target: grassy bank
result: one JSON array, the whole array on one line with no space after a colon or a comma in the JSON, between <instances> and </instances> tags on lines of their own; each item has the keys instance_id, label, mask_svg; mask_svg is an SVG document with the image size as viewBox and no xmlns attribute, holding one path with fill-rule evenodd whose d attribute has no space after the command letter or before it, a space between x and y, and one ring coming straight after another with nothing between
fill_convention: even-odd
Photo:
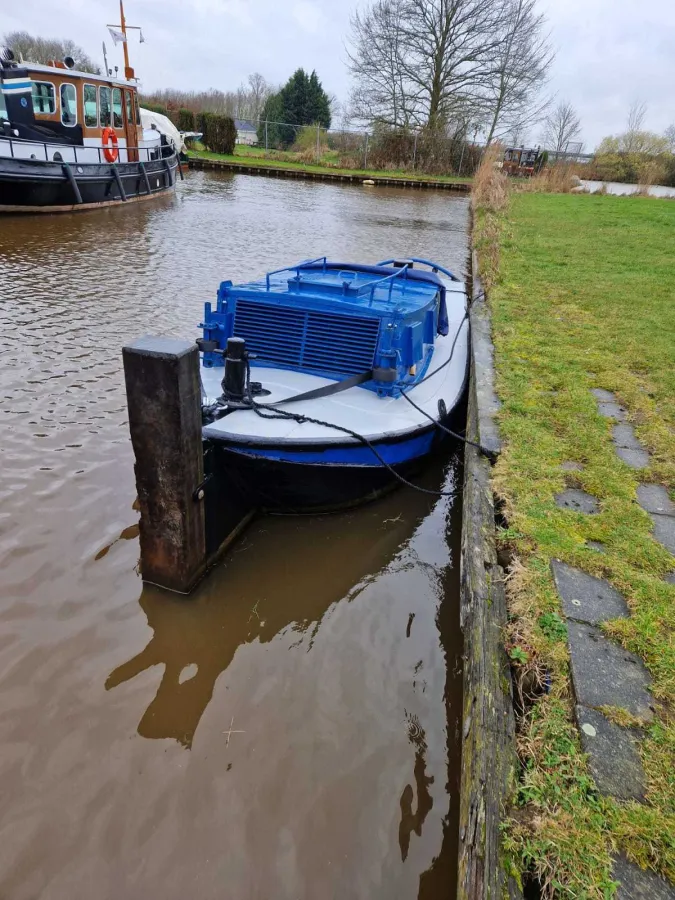
<instances>
[{"instance_id":1,"label":"grassy bank","mask_svg":"<svg viewBox=\"0 0 675 900\"><path fill-rule=\"evenodd\" d=\"M309 163L299 159L300 155L290 152L271 151L267 156L262 149L237 145L233 155L218 154L202 150L189 151L188 156L217 160L255 167L279 168L297 170L317 174L338 174L362 176L364 178L386 178L425 182L470 183L472 179L456 176L432 176L402 169L395 170L351 169L340 167L329 152L322 157L320 163Z\"/></svg>"},{"instance_id":2,"label":"grassy bank","mask_svg":"<svg viewBox=\"0 0 675 900\"><path fill-rule=\"evenodd\" d=\"M675 587L662 580L675 566L675 560L651 536L651 521L636 503L637 473L618 459L611 443L611 424L599 415L590 388L611 389L625 406L638 437L651 453L651 466L639 478L675 487L675 272L672 262L675 204L652 199L523 193L507 196L490 212L483 197L476 197L475 238L492 308L499 396L504 404L499 418L506 447L494 472L494 488L503 502L506 524L500 535L502 548L511 558L508 587L511 622L506 640L523 691L550 680L550 688L519 722L519 752L523 765L515 810L505 829L505 846L517 872L535 872L549 897L604 898L613 895L610 855L620 850L635 862L675 881ZM613 638L643 658L652 676L658 716L646 732L641 751L648 784L646 803L619 803L597 795L573 722L566 628L549 567L553 556L610 581L627 599L632 615L604 626ZM590 517L557 508L553 496L567 486L583 488L600 500L601 512ZM582 464L579 472L562 469L564 461ZM604 553L590 547L587 540L604 543ZM627 725L626 713L606 711Z\"/></svg>"}]
</instances>

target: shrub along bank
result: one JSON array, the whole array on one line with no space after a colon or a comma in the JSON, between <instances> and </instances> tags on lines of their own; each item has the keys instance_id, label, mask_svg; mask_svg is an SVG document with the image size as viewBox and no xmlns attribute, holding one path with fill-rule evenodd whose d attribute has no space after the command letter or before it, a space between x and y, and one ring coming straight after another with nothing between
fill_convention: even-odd
<instances>
[{"instance_id":1,"label":"shrub along bank","mask_svg":"<svg viewBox=\"0 0 675 900\"><path fill-rule=\"evenodd\" d=\"M518 719L518 747L522 769L513 809L505 826L504 847L515 873L531 873L543 887L545 897L606 898L613 895L612 858L617 852L675 882L675 587L664 579L675 567L675 559L652 537L650 520L635 501L639 480L675 487L675 367L673 363L675 272L672 265L672 235L675 228L675 204L655 199L533 193L507 194L508 187L493 170L477 178L474 235L492 312L503 452L495 468L493 486L503 506L505 523L499 534L503 552L510 560L507 583L510 623L505 639L524 706ZM655 722L644 726L640 752L646 776L646 802L622 802L600 795L591 776L574 721L566 623L549 568L553 557L607 580L627 599L630 615L601 626L614 640L643 659L653 679ZM611 423L599 415L591 387L612 390L625 408L640 440L650 451L650 466L638 474L619 459L611 443ZM558 508L553 497L567 487L580 487L598 499L600 512L591 516ZM625 712L605 710L627 724Z\"/></svg>"},{"instance_id":2,"label":"shrub along bank","mask_svg":"<svg viewBox=\"0 0 675 900\"><path fill-rule=\"evenodd\" d=\"M222 154L233 154L237 136L234 120L229 116L208 112L195 113L187 108L171 109L156 103L142 101L143 108L164 115L172 121L179 131L202 131L202 145L209 151Z\"/></svg>"}]
</instances>

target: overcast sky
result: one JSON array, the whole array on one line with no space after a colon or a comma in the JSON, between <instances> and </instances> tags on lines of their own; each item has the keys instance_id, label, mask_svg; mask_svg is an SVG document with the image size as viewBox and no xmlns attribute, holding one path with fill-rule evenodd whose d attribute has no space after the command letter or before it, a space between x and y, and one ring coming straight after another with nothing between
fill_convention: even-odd
<instances>
[{"instance_id":1,"label":"overcast sky","mask_svg":"<svg viewBox=\"0 0 675 900\"><path fill-rule=\"evenodd\" d=\"M344 48L349 29L349 16L359 0L127 0L125 10L128 24L142 25L146 42L140 46L131 36L131 61L146 91L167 86L188 89L234 89L252 71L259 71L272 83L284 82L295 68L316 69L327 90L345 100L350 88ZM675 0L540 0L542 9L546 12L557 53L551 76L551 90L574 105L582 118L584 146L592 150L603 136L622 130L630 104L636 99L648 102L647 128L661 132L675 120ZM0 33L20 29L50 37L70 37L99 60L102 40L106 39L110 64L122 64L121 47L114 48L104 25L119 21L116 0L60 0L57 16L52 0L23 0L6 6L0 17Z\"/></svg>"}]
</instances>

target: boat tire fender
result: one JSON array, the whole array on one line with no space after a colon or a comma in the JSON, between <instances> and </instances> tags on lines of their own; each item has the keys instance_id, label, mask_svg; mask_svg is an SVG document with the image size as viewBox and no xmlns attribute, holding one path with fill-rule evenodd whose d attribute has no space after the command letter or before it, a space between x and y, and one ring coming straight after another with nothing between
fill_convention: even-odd
<instances>
[{"instance_id":1,"label":"boat tire fender","mask_svg":"<svg viewBox=\"0 0 675 900\"><path fill-rule=\"evenodd\" d=\"M118 144L118 139L114 130L110 127L106 127L102 133L102 144L105 158L109 163L113 163L117 161L119 155Z\"/></svg>"}]
</instances>

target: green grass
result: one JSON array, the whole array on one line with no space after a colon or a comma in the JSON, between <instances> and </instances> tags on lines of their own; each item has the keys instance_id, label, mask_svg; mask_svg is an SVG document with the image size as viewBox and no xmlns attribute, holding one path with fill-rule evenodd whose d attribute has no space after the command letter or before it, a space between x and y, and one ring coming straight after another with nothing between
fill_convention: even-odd
<instances>
[{"instance_id":1,"label":"green grass","mask_svg":"<svg viewBox=\"0 0 675 900\"><path fill-rule=\"evenodd\" d=\"M383 177L397 179L454 183L470 183L472 179L458 176L428 175L416 172L410 172L402 169L396 170L353 169L340 167L338 151L324 151L321 157L321 164L312 164L301 161L298 154L291 151L271 151L267 154L260 148L237 145L233 155L218 154L203 150L188 151L188 156L220 160L249 166L290 169L319 174L334 174L355 175L371 178Z\"/></svg>"},{"instance_id":2,"label":"green grass","mask_svg":"<svg viewBox=\"0 0 675 900\"><path fill-rule=\"evenodd\" d=\"M525 768L514 814L505 829L505 845L517 870L536 870L552 895L567 898L603 898L613 895L609 856L619 848L635 862L675 881L675 588L662 580L675 561L651 536L651 521L635 501L640 479L675 487L675 267L673 263L675 204L663 200L575 195L515 194L505 214L477 212L475 238L490 289L499 395L504 404L499 417L505 449L495 469L494 486L503 503L508 524L499 537L515 558L509 582L510 623L507 645L522 649L521 667L552 673L552 687L522 723L518 746ZM610 581L628 600L631 617L606 624L606 631L628 649L642 656L651 673L658 712L641 749L648 785L646 804L619 803L597 796L572 719L572 697L565 632L549 566L553 556ZM611 423L599 415L590 388L611 389L625 406L636 433L652 455L649 469L639 474L617 459L611 440ZM601 512L590 517L557 508L553 495L567 486L582 487L600 500ZM560 468L565 459L583 464L583 471L568 472ZM586 547L587 540L602 541L605 554ZM496 234L500 249L498 256L489 250Z\"/></svg>"}]
</instances>

